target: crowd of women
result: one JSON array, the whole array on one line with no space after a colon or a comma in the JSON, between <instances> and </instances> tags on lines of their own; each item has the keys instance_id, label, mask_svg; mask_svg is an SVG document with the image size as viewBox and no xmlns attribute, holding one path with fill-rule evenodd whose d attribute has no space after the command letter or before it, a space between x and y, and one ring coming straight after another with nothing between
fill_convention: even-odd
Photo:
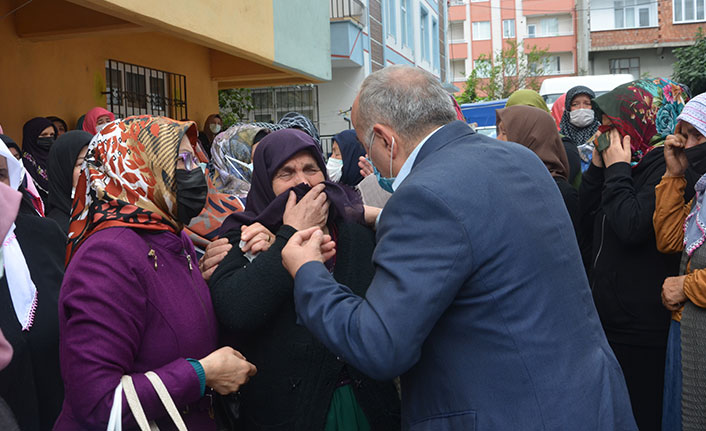
<instances>
[{"instance_id":1,"label":"crowd of women","mask_svg":"<svg viewBox=\"0 0 706 431\"><path fill-rule=\"evenodd\" d=\"M149 374L157 373L188 429L299 430L392 430L400 428L400 397L396 381L374 381L333 354L297 322L292 294L293 280L281 264L281 251L294 232L316 226L334 239L337 253L325 264L336 280L363 296L374 275L375 221L390 194L390 178L382 177L368 161L353 129L334 136L333 151L326 162L315 125L303 115L290 112L276 123L240 123L223 130L220 116L210 115L201 133L193 122L141 115L119 120L103 108L93 108L73 131L59 117L35 118L24 124L21 148L10 136L0 135L0 234L3 238L0 289L0 367L0 425L2 429L47 430L105 429L116 404L125 405L118 422L136 428L133 404L117 389L128 375L146 418L164 429L176 429ZM598 97L587 87L574 87L551 112L536 91L520 89L497 114L498 139L526 146L543 161L566 204L607 339L622 367L639 430L703 429L706 425L706 344L706 248L706 209L702 209L706 175L706 93L691 98L687 87L659 78L636 80Z\"/></svg>"}]
</instances>

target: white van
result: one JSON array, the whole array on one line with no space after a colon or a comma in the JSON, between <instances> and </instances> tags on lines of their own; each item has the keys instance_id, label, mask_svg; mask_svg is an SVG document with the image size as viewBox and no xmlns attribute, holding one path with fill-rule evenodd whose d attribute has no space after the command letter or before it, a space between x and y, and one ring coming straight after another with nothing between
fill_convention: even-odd
<instances>
[{"instance_id":1,"label":"white van","mask_svg":"<svg viewBox=\"0 0 706 431\"><path fill-rule=\"evenodd\" d=\"M575 86L582 85L587 87L594 91L596 97L606 93L612 90L619 85L632 81L635 79L631 74L608 74L604 75L593 75L575 76L551 78L546 79L542 82L539 93L544 99L550 109L555 101L562 95Z\"/></svg>"}]
</instances>

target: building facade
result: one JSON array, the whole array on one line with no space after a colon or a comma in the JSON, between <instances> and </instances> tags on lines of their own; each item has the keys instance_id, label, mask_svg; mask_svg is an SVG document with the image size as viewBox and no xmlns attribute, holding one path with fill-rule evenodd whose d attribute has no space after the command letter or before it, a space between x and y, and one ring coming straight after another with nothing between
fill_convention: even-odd
<instances>
[{"instance_id":1,"label":"building facade","mask_svg":"<svg viewBox=\"0 0 706 431\"><path fill-rule=\"evenodd\" d=\"M467 78L473 69L477 68L478 77L484 78L482 57L492 58L505 47L508 40L516 41L520 49L530 49L534 46L548 51L548 57L543 67L545 76L550 77L574 75L578 73L577 58L577 15L574 0L450 0L448 16L449 62L450 79L456 87L463 89Z\"/></svg>"},{"instance_id":2,"label":"building facade","mask_svg":"<svg viewBox=\"0 0 706 431\"><path fill-rule=\"evenodd\" d=\"M0 42L2 74L0 89L4 102L0 106L0 122L6 134L21 142L23 124L32 117L56 115L73 125L80 116L96 105L111 109L119 116L139 114L166 115L177 119L188 118L202 123L209 114L218 112L218 89L269 85L309 84L331 79L329 0L214 1L208 0L171 0L166 8L164 2L137 0L0 0Z\"/></svg>"},{"instance_id":3,"label":"building facade","mask_svg":"<svg viewBox=\"0 0 706 431\"><path fill-rule=\"evenodd\" d=\"M444 82L446 75L446 0L330 0L331 50L331 80L317 85L317 92L320 133L326 138L350 127L350 109L360 85L369 74L389 65L399 64L416 66L425 69Z\"/></svg>"},{"instance_id":4,"label":"building facade","mask_svg":"<svg viewBox=\"0 0 706 431\"><path fill-rule=\"evenodd\" d=\"M590 41L589 58L592 74L631 73L636 79L642 77L671 77L676 59L673 53L674 48L693 44L698 27L706 28L706 0L676 0L668 1L646 0L590 0Z\"/></svg>"}]
</instances>

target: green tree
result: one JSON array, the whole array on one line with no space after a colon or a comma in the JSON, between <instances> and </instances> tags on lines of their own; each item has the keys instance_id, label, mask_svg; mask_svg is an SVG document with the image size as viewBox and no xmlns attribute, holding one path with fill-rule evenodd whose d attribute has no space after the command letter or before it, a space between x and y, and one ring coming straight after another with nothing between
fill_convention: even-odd
<instances>
[{"instance_id":1,"label":"green tree","mask_svg":"<svg viewBox=\"0 0 706 431\"><path fill-rule=\"evenodd\" d=\"M476 61L477 65L466 80L466 87L463 93L457 97L458 103L466 103L487 100L495 100L509 97L514 91L525 88L529 88L538 91L541 83L539 78L545 74L548 51L544 49L540 49L536 46L528 47L520 54L517 40L506 40L505 45L501 51L496 53L494 59L482 54ZM484 96L478 94L483 92Z\"/></svg>"},{"instance_id":2,"label":"green tree","mask_svg":"<svg viewBox=\"0 0 706 431\"><path fill-rule=\"evenodd\" d=\"M700 26L695 36L695 44L690 46L679 48L674 50L674 54L677 59L673 67L673 79L677 82L687 85L691 90L693 95L697 95L706 92L706 38Z\"/></svg>"},{"instance_id":3,"label":"green tree","mask_svg":"<svg viewBox=\"0 0 706 431\"><path fill-rule=\"evenodd\" d=\"M219 101L220 115L224 125L224 129L238 122L247 120L248 115L254 108L252 101L252 96L249 89L240 88L238 89L233 89L219 90Z\"/></svg>"}]
</instances>

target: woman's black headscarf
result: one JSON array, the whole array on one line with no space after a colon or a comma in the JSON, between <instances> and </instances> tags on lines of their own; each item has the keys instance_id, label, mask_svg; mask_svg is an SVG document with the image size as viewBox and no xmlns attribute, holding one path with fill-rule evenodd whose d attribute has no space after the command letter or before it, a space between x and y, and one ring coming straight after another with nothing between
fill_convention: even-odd
<instances>
[{"instance_id":1,"label":"woman's black headscarf","mask_svg":"<svg viewBox=\"0 0 706 431\"><path fill-rule=\"evenodd\" d=\"M93 135L84 131L75 130L67 132L58 138L50 150L48 158L49 182L49 194L46 215L57 221L64 232L68 233L69 222L72 202L71 193L73 184L73 172L76 161L81 150L90 143Z\"/></svg>"},{"instance_id":2,"label":"woman's black headscarf","mask_svg":"<svg viewBox=\"0 0 706 431\"><path fill-rule=\"evenodd\" d=\"M42 117L36 117L25 123L23 127L23 146L22 144L23 155L22 160L26 170L35 182L42 198L46 199L48 191L47 159L51 145L43 145L38 143L38 138L42 131L48 127L52 127L56 136L57 129L52 122L46 118Z\"/></svg>"},{"instance_id":3,"label":"woman's black headscarf","mask_svg":"<svg viewBox=\"0 0 706 431\"><path fill-rule=\"evenodd\" d=\"M360 173L360 169L358 165L359 157L364 156L366 152L357 138L354 128L342 132L334 136L333 140L337 143L342 155L343 166L341 178L339 182L353 187L362 181L363 177Z\"/></svg>"},{"instance_id":4,"label":"woman's black headscarf","mask_svg":"<svg viewBox=\"0 0 706 431\"><path fill-rule=\"evenodd\" d=\"M323 157L312 137L302 131L294 129L284 129L271 133L261 140L253 159L253 171L251 187L247 197L245 212L231 214L224 222L219 235L224 236L227 232L238 229L243 225L248 225L259 222L274 233L282 226L282 219L289 193L285 192L277 196L272 189L272 179L280 167L300 151L309 151L324 175L325 192L330 203L329 216L329 223L339 218L352 222L364 223L362 199L354 189L329 181ZM298 201L312 188L303 183L290 189L295 191Z\"/></svg>"},{"instance_id":5,"label":"woman's black headscarf","mask_svg":"<svg viewBox=\"0 0 706 431\"><path fill-rule=\"evenodd\" d=\"M588 126L581 128L574 125L570 122L571 101L578 95L583 94L588 96L592 102L595 98L595 94L590 88L583 86L575 86L566 93L565 102L565 108L560 123L560 133L565 136L571 139L573 143L577 146L585 144L596 132L601 123L597 118Z\"/></svg>"}]
</instances>

